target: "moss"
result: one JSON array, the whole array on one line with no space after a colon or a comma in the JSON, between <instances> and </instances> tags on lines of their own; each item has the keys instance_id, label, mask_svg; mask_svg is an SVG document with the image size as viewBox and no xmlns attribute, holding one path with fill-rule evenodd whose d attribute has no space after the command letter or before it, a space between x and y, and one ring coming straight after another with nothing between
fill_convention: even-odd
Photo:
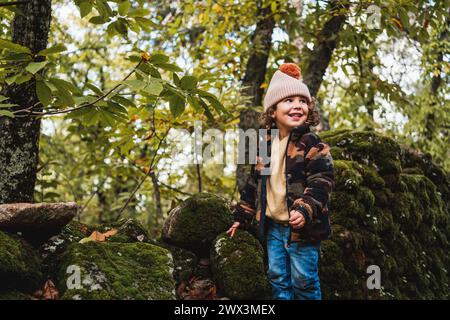
<instances>
[{"instance_id":1,"label":"moss","mask_svg":"<svg viewBox=\"0 0 450 320\"><path fill-rule=\"evenodd\" d=\"M163 240L174 245L190 250L201 255L209 256L209 251L212 242L218 234L228 229L232 222L232 216L230 208L226 201L222 198L212 194L200 193L188 198L171 211L164 225L162 235Z\"/></svg>"},{"instance_id":2,"label":"moss","mask_svg":"<svg viewBox=\"0 0 450 320\"><path fill-rule=\"evenodd\" d=\"M90 227L76 221L72 221L64 227L59 234L52 237L39 247L39 254L42 260L42 267L45 274L53 278L55 278L58 266L60 262L62 255L68 246L72 243L77 242L86 237L94 230Z\"/></svg>"},{"instance_id":3,"label":"moss","mask_svg":"<svg viewBox=\"0 0 450 320\"><path fill-rule=\"evenodd\" d=\"M16 236L4 233L5 232L0 231L0 279L1 289L13 288L18 290L22 289L28 291L36 289L42 282L43 278L41 270L40 260L36 252L28 243Z\"/></svg>"},{"instance_id":4,"label":"moss","mask_svg":"<svg viewBox=\"0 0 450 320\"><path fill-rule=\"evenodd\" d=\"M31 300L31 296L22 292L15 290L11 290L9 291L0 291L0 300Z\"/></svg>"},{"instance_id":5,"label":"moss","mask_svg":"<svg viewBox=\"0 0 450 320\"><path fill-rule=\"evenodd\" d=\"M333 233L330 240L322 242L322 255L320 263L320 273L322 290L324 299L448 299L449 285L448 277L450 220L448 205L448 176L428 158L408 155L392 140L372 132L358 132L350 130L328 131L321 135L322 139L330 144L335 163L335 170L337 186L331 197L330 212ZM382 273L381 290L368 290L366 286L367 275L364 270L371 264L379 266ZM344 183L349 179L356 181L350 187Z\"/></svg>"},{"instance_id":6,"label":"moss","mask_svg":"<svg viewBox=\"0 0 450 320\"><path fill-rule=\"evenodd\" d=\"M174 289L175 283L172 277L173 263L171 254L166 249L146 243L107 243L90 242L83 244L77 243L70 245L64 255L62 263L59 271L58 286L63 299L175 299ZM72 265L80 267L81 288L67 288L67 282L71 283L73 273L67 273L68 267Z\"/></svg>"},{"instance_id":7,"label":"moss","mask_svg":"<svg viewBox=\"0 0 450 320\"><path fill-rule=\"evenodd\" d=\"M357 167L358 163L353 161L341 160L334 160L334 167L336 179L335 180L336 186L336 190L345 190L350 191L355 190L362 184L363 178Z\"/></svg>"},{"instance_id":8,"label":"moss","mask_svg":"<svg viewBox=\"0 0 450 320\"><path fill-rule=\"evenodd\" d=\"M262 247L258 240L246 231L238 230L232 239L225 233L220 234L215 240L211 252L212 269L214 278L217 283L221 294L232 299L270 299L270 286L267 279L264 264L264 252Z\"/></svg>"},{"instance_id":9,"label":"moss","mask_svg":"<svg viewBox=\"0 0 450 320\"><path fill-rule=\"evenodd\" d=\"M108 242L118 242L122 243L131 242L146 242L149 240L149 236L148 232L144 226L138 221L134 219L122 219L117 222L104 226L98 227L97 231L105 232L112 229L117 229L117 234L113 236L107 238Z\"/></svg>"},{"instance_id":10,"label":"moss","mask_svg":"<svg viewBox=\"0 0 450 320\"><path fill-rule=\"evenodd\" d=\"M329 133L321 135L322 139L333 147L339 147L343 150L345 150L344 157L337 157L340 159L347 159L357 161L363 164L373 167L379 172L383 174L392 173L399 173L401 170L401 165L400 156L401 152L399 144L390 138L370 131L345 130L343 131L330 131Z\"/></svg>"}]
</instances>

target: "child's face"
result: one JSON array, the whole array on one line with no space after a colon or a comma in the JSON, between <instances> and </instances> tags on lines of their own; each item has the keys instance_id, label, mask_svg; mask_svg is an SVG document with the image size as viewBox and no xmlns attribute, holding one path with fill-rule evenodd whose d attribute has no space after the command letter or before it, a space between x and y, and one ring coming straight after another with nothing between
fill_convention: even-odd
<instances>
[{"instance_id":1,"label":"child's face","mask_svg":"<svg viewBox=\"0 0 450 320\"><path fill-rule=\"evenodd\" d=\"M290 132L294 127L301 125L305 123L307 119L309 110L306 97L301 96L297 95L286 98L277 103L276 110L273 115L278 128L280 129L282 128Z\"/></svg>"}]
</instances>

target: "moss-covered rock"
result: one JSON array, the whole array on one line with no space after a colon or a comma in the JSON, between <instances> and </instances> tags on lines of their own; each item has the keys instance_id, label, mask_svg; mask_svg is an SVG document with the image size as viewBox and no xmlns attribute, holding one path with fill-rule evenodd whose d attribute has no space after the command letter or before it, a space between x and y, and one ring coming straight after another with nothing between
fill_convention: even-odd
<instances>
[{"instance_id":1,"label":"moss-covered rock","mask_svg":"<svg viewBox=\"0 0 450 320\"><path fill-rule=\"evenodd\" d=\"M336 187L331 197L330 210L333 233L331 239L323 242L320 264L320 273L323 299L449 299L449 279L448 275L450 226L449 222L448 197L449 175L433 163L430 159L402 147L394 140L376 133L347 130L336 130L320 133L322 140L330 144L335 165ZM381 290L369 290L366 285L368 275L366 271L369 265L379 265L381 272Z\"/></svg>"},{"instance_id":2,"label":"moss-covered rock","mask_svg":"<svg viewBox=\"0 0 450 320\"><path fill-rule=\"evenodd\" d=\"M31 291L35 289L42 283L43 279L39 257L35 251L30 245L20 238L14 235L8 234L0 231L0 291L2 291L10 289Z\"/></svg>"},{"instance_id":3,"label":"moss-covered rock","mask_svg":"<svg viewBox=\"0 0 450 320\"><path fill-rule=\"evenodd\" d=\"M0 300L31 300L32 298L30 295L16 290L9 290L7 291L0 291Z\"/></svg>"},{"instance_id":4,"label":"moss-covered rock","mask_svg":"<svg viewBox=\"0 0 450 320\"><path fill-rule=\"evenodd\" d=\"M107 238L107 242L118 242L122 243L133 242L149 242L149 236L148 232L142 224L138 221L134 219L128 218L130 219L122 219L114 223L102 226L98 226L95 230L99 231L104 232L108 231L112 229L116 229L117 233L113 236Z\"/></svg>"},{"instance_id":5,"label":"moss-covered rock","mask_svg":"<svg viewBox=\"0 0 450 320\"><path fill-rule=\"evenodd\" d=\"M170 211L169 215L164 224L162 232L162 239L168 243L187 249L204 256L209 254L210 247L212 242L218 234L228 229L232 222L232 216L230 208L224 199L213 194L201 193L188 198Z\"/></svg>"},{"instance_id":6,"label":"moss-covered rock","mask_svg":"<svg viewBox=\"0 0 450 320\"><path fill-rule=\"evenodd\" d=\"M92 228L76 221L72 221L63 228L59 234L52 237L39 247L38 251L42 261L43 272L53 278L55 277L62 256L69 244L77 242L86 237L92 232Z\"/></svg>"},{"instance_id":7,"label":"moss-covered rock","mask_svg":"<svg viewBox=\"0 0 450 320\"><path fill-rule=\"evenodd\" d=\"M266 274L264 263L264 253L263 248L258 240L247 231L237 230L236 234L231 238L225 233L220 234L215 240L211 250L212 272L221 294L232 299L270 299L270 286Z\"/></svg>"},{"instance_id":8,"label":"moss-covered rock","mask_svg":"<svg viewBox=\"0 0 450 320\"><path fill-rule=\"evenodd\" d=\"M75 243L69 246L63 257L58 278L58 287L63 299L175 299L175 283L172 276L173 266L172 257L168 250L151 244L138 242L132 243L108 243L89 242L84 244ZM77 269L79 273L81 282L77 282Z\"/></svg>"},{"instance_id":9,"label":"moss-covered rock","mask_svg":"<svg viewBox=\"0 0 450 320\"><path fill-rule=\"evenodd\" d=\"M390 138L371 131L342 130L338 131L331 131L320 133L321 138L333 147L338 147L339 149L331 149L333 157L337 159L345 159L357 161L363 164L373 167L382 174L393 173L399 173L401 169L401 152L399 144Z\"/></svg>"}]
</instances>

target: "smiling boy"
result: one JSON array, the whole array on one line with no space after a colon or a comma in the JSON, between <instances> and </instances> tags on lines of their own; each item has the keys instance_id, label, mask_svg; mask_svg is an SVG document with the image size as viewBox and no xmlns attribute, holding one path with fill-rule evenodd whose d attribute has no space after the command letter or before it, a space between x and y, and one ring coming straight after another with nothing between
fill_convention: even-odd
<instances>
[{"instance_id":1,"label":"smiling boy","mask_svg":"<svg viewBox=\"0 0 450 320\"><path fill-rule=\"evenodd\" d=\"M329 151L329 146L310 130L310 126L319 124L319 114L307 87L302 81L300 68L294 63L284 63L273 75L264 100L264 111L262 115L262 128L268 129L267 140L270 163L253 165L251 175L241 194L240 200L234 210L234 223L227 232L232 237L241 224L246 225L256 220L265 237L268 257L268 278L272 288L273 299L321 299L320 284L318 273L318 264L320 252L320 243L329 236L331 231L328 213L328 202L334 186L334 175L333 160ZM270 175L261 175L264 166L270 167ZM278 129L278 134L272 139L271 129Z\"/></svg>"}]
</instances>

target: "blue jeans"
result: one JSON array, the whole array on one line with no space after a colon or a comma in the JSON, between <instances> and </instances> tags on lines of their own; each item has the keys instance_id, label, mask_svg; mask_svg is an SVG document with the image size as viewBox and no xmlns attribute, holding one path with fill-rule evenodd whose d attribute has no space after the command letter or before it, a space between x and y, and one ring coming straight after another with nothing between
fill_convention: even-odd
<instances>
[{"instance_id":1,"label":"blue jeans","mask_svg":"<svg viewBox=\"0 0 450 320\"><path fill-rule=\"evenodd\" d=\"M274 222L269 217L266 221L268 224L267 242L268 264L268 278L272 288L272 295L274 300L290 300L294 299L305 300L321 300L320 282L318 274L318 263L320 251L320 243L315 245L306 245L293 242L287 247L289 232L289 226L285 226Z\"/></svg>"}]
</instances>

